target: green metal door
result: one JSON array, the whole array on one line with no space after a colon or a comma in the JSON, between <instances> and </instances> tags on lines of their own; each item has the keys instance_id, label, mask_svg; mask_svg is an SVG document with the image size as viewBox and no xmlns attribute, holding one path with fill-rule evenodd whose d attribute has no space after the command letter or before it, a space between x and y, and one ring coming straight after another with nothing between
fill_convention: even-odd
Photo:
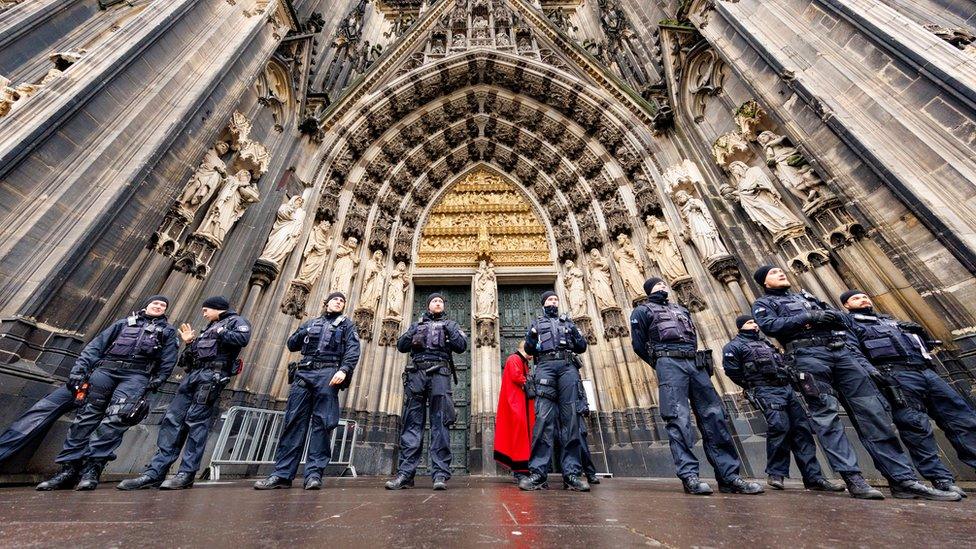
<instances>
[{"instance_id":1,"label":"green metal door","mask_svg":"<svg viewBox=\"0 0 976 549\"><path fill-rule=\"evenodd\" d=\"M503 369L506 358L517 350L519 342L523 340L529 323L542 313L541 296L545 291L553 289L551 285L504 285L499 287L499 313L500 321L501 361L499 375Z\"/></svg>"},{"instance_id":2,"label":"green metal door","mask_svg":"<svg viewBox=\"0 0 976 549\"><path fill-rule=\"evenodd\" d=\"M458 322L461 328L469 339L468 349L465 353L453 355L459 382L453 387L453 398L457 413L457 421L450 429L452 460L452 475L463 475L469 473L468 462L471 394L471 347L474 343L471 339L471 293L470 286L419 286L415 288L415 294L412 320L416 321L426 309L427 296L435 291L444 295L446 316ZM423 456L418 472L419 476L430 474L429 463L430 433L429 434L429 419L425 427Z\"/></svg>"}]
</instances>

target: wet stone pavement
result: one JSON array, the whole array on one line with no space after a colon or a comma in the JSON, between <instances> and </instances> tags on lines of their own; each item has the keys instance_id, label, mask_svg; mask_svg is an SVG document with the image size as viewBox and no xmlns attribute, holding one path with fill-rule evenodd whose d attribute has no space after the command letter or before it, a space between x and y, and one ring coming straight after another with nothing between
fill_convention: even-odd
<instances>
[{"instance_id":1,"label":"wet stone pavement","mask_svg":"<svg viewBox=\"0 0 976 549\"><path fill-rule=\"evenodd\" d=\"M924 502L912 500L856 501L843 494L806 493L799 484L790 485L788 490L756 496L715 495L707 497L686 496L675 479L607 479L587 495L555 489L525 494L502 478L465 477L452 479L447 492L432 492L428 479L418 479L418 487L398 492L385 491L380 478L328 479L322 492L304 492L297 481L293 489L262 492L251 489L252 481L200 483L193 489L180 492L143 491L126 493L114 489L114 483L105 483L95 492L38 493L30 487L0 488L0 545L4 547L200 547L217 548L274 547L449 547L504 544L537 547L627 547L644 545L733 547L972 546L976 533L976 497L957 503Z\"/></svg>"}]
</instances>

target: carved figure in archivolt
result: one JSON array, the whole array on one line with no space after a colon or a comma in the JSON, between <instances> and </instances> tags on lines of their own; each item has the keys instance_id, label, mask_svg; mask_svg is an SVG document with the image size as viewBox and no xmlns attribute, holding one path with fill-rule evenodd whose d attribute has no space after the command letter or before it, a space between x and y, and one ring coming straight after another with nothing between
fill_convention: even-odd
<instances>
[{"instance_id":1,"label":"carved figure in archivolt","mask_svg":"<svg viewBox=\"0 0 976 549\"><path fill-rule=\"evenodd\" d=\"M643 263L638 254L636 249L626 234L617 235L618 247L613 253L617 268L618 273L623 281L625 289L631 298L637 298L644 295L643 285L645 278L643 272L644 268Z\"/></svg>"},{"instance_id":2,"label":"carved figure in archivolt","mask_svg":"<svg viewBox=\"0 0 976 549\"><path fill-rule=\"evenodd\" d=\"M405 295L410 283L410 277L407 272L407 268L405 262L399 262L394 270L391 274L388 286L386 318L393 319L400 319L402 318Z\"/></svg>"},{"instance_id":3,"label":"carved figure in archivolt","mask_svg":"<svg viewBox=\"0 0 976 549\"><path fill-rule=\"evenodd\" d=\"M329 289L331 291L341 291L347 294L355 271L358 266L360 260L356 255L359 241L354 237L348 237L344 243L340 244L336 251L335 262L333 268Z\"/></svg>"},{"instance_id":4,"label":"carved figure in archivolt","mask_svg":"<svg viewBox=\"0 0 976 549\"><path fill-rule=\"evenodd\" d=\"M675 193L674 200L680 211L686 227L684 232L685 238L693 243L701 256L706 261L717 257L729 255L728 251L722 242L716 225L706 205L701 199L692 196L686 191L680 190Z\"/></svg>"},{"instance_id":5,"label":"carved figure in archivolt","mask_svg":"<svg viewBox=\"0 0 976 549\"><path fill-rule=\"evenodd\" d=\"M304 209L304 197L297 195L287 200L277 211L276 219L263 252L259 259L272 263L280 269L289 255L295 247L303 229L306 213Z\"/></svg>"},{"instance_id":6,"label":"carved figure in archivolt","mask_svg":"<svg viewBox=\"0 0 976 549\"><path fill-rule=\"evenodd\" d=\"M802 226L802 222L789 210L783 202L781 196L774 187L772 182L758 165L751 167L741 161L734 161L728 166L735 186L723 184L719 191L725 198L731 201L738 201L749 217L753 221L767 229L774 235Z\"/></svg>"},{"instance_id":7,"label":"carved figure in archivolt","mask_svg":"<svg viewBox=\"0 0 976 549\"><path fill-rule=\"evenodd\" d=\"M493 264L482 259L474 278L474 285L476 296L476 313L475 317L478 319L494 319L498 317L497 306L497 292L496 277Z\"/></svg>"},{"instance_id":8,"label":"carved figure in archivolt","mask_svg":"<svg viewBox=\"0 0 976 549\"><path fill-rule=\"evenodd\" d=\"M608 261L597 248L592 248L589 253L589 266L590 288L596 300L598 307L601 311L611 308L619 307L615 301L612 288L610 267Z\"/></svg>"},{"instance_id":9,"label":"carved figure in archivolt","mask_svg":"<svg viewBox=\"0 0 976 549\"><path fill-rule=\"evenodd\" d=\"M763 131L756 140L764 148L767 165L773 168L778 178L797 196L804 201L805 208L833 196L826 186L796 147L790 145L785 136L781 136L770 131Z\"/></svg>"},{"instance_id":10,"label":"carved figure in archivolt","mask_svg":"<svg viewBox=\"0 0 976 549\"><path fill-rule=\"evenodd\" d=\"M586 302L586 295L583 271L571 260L566 260L564 264L565 269L564 282L571 317L576 318L586 315L587 311Z\"/></svg>"},{"instance_id":11,"label":"carved figure in archivolt","mask_svg":"<svg viewBox=\"0 0 976 549\"><path fill-rule=\"evenodd\" d=\"M250 204L258 202L260 197L257 187L252 181L250 172L246 170L240 170L235 175L228 177L216 200L211 206L197 233L218 243L222 242L232 227L243 215Z\"/></svg>"},{"instance_id":12,"label":"carved figure in archivolt","mask_svg":"<svg viewBox=\"0 0 976 549\"><path fill-rule=\"evenodd\" d=\"M296 280L310 286L316 282L322 271L328 256L330 248L330 233L331 225L328 220L322 220L311 231L303 251L303 261Z\"/></svg>"},{"instance_id":13,"label":"carved figure in archivolt","mask_svg":"<svg viewBox=\"0 0 976 549\"><path fill-rule=\"evenodd\" d=\"M646 217L647 234L646 249L657 265L663 276L671 283L689 276L669 226L660 218L653 216Z\"/></svg>"},{"instance_id":14,"label":"carved figure in archivolt","mask_svg":"<svg viewBox=\"0 0 976 549\"><path fill-rule=\"evenodd\" d=\"M367 309L375 312L378 306L384 280L383 270L384 256L382 250L376 250L369 260L365 269L363 284L357 309Z\"/></svg>"},{"instance_id":15,"label":"carved figure in archivolt","mask_svg":"<svg viewBox=\"0 0 976 549\"><path fill-rule=\"evenodd\" d=\"M207 151L202 162L191 177L178 201L188 218L192 218L201 205L207 201L220 186L222 182L227 175L226 166L221 157L229 152L229 145L223 141L217 141L212 148Z\"/></svg>"}]
</instances>

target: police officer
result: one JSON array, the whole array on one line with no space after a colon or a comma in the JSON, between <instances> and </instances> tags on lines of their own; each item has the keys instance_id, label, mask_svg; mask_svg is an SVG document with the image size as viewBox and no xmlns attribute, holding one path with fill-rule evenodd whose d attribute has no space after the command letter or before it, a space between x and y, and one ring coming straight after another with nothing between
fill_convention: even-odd
<instances>
[{"instance_id":1,"label":"police officer","mask_svg":"<svg viewBox=\"0 0 976 549\"><path fill-rule=\"evenodd\" d=\"M854 451L846 435L838 414L840 401L834 396L836 391L855 424L863 445L871 456L875 466L888 480L894 498L920 498L944 501L956 501L962 498L957 494L933 489L919 483L907 457L900 446L892 426L889 410L858 358L859 352L848 341L849 335L845 315L806 292L796 293L788 291L791 285L784 270L767 264L757 269L753 277L766 291L753 305L753 316L760 329L767 335L779 339L799 373L799 385L809 408L812 420L832 469L842 475L851 497L862 499L885 499L882 493L868 485L861 474Z\"/></svg>"},{"instance_id":2,"label":"police officer","mask_svg":"<svg viewBox=\"0 0 976 549\"><path fill-rule=\"evenodd\" d=\"M966 498L966 493L954 483L954 477L940 458L930 419L934 419L955 449L960 460L976 469L976 411L932 369L932 342L922 326L913 322L898 321L888 315L877 313L869 296L859 290L850 290L840 295L841 303L850 313L852 331L864 356L870 363L870 372L877 385L886 393L893 408L893 418L901 439L907 448L918 471L939 490L954 492Z\"/></svg>"},{"instance_id":3,"label":"police officer","mask_svg":"<svg viewBox=\"0 0 976 549\"><path fill-rule=\"evenodd\" d=\"M812 427L798 395L793 390L782 356L759 331L758 327L751 315L739 315L735 321L739 333L723 349L723 367L727 376L745 390L750 402L762 412L768 424L766 436L767 450L767 484L774 489L783 490L785 477L789 475L791 450L799 468L805 488L817 491L844 491L844 486L827 481L816 458L816 448Z\"/></svg>"},{"instance_id":4,"label":"police officer","mask_svg":"<svg viewBox=\"0 0 976 549\"><path fill-rule=\"evenodd\" d=\"M289 338L287 344L289 351L301 351L302 359L289 370L290 389L283 428L277 451L275 468L271 475L255 484L254 489L265 490L290 487L297 472L306 440L308 444L303 486L305 490L319 490L322 486L322 476L332 456L331 437L340 420L339 391L348 387L360 356L360 342L354 323L342 313L346 304L345 294L334 292L327 296L324 314L301 325ZM310 421L312 432L307 435Z\"/></svg>"},{"instance_id":5,"label":"police officer","mask_svg":"<svg viewBox=\"0 0 976 549\"><path fill-rule=\"evenodd\" d=\"M206 298L202 304L202 315L209 325L197 336L189 324L181 324L178 334L187 346L181 357L180 365L187 371L160 425L157 442L158 450L141 476L123 481L116 487L121 490L133 490L154 487L171 490L191 488L201 463L213 416L220 393L231 377L237 373L237 359L241 349L247 345L251 337L250 324L230 308L227 299L221 296ZM169 469L183 450L180 468L174 477L164 481Z\"/></svg>"},{"instance_id":6,"label":"police officer","mask_svg":"<svg viewBox=\"0 0 976 549\"><path fill-rule=\"evenodd\" d=\"M548 486L547 480L552 458L554 439L557 432L561 454L560 459L564 489L585 492L591 490L587 481L582 475L580 419L578 405L580 377L578 369L580 364L575 354L586 351L587 343L577 327L567 316L558 314L559 299L555 292L547 291L542 294L543 315L532 321L525 337L525 350L535 358L535 368L531 376L536 395L535 404L536 420L532 437L528 476L520 480L519 488L523 490L537 490Z\"/></svg>"},{"instance_id":7,"label":"police officer","mask_svg":"<svg viewBox=\"0 0 976 549\"><path fill-rule=\"evenodd\" d=\"M697 425L702 434L705 453L716 474L720 491L724 493L758 494L764 491L759 483L746 481L739 476L741 464L730 433L727 427L722 403L710 380L711 368L707 355L697 353L697 333L689 311L680 305L668 301L668 287L662 279L652 276L643 284L648 299L632 311L631 320L633 349L639 357L655 369L659 382L661 416L665 421L677 475L682 480L684 492L695 495L708 495L712 493L711 487L699 478L699 462L691 450L695 444L695 437L691 422L691 408L694 408Z\"/></svg>"},{"instance_id":8,"label":"police officer","mask_svg":"<svg viewBox=\"0 0 976 549\"><path fill-rule=\"evenodd\" d=\"M25 447L32 441L43 436L58 418L76 408L77 404L75 391L65 385L60 385L57 389L36 403L9 426L7 430L0 434L0 463L4 462Z\"/></svg>"},{"instance_id":9,"label":"police officer","mask_svg":"<svg viewBox=\"0 0 976 549\"><path fill-rule=\"evenodd\" d=\"M456 418L452 397L453 353L463 353L467 348L467 338L456 321L446 318L444 312L445 302L441 293L432 293L427 299L427 311L398 339L397 347L400 352L411 354L404 373L404 404L403 425L400 440L400 452L397 475L386 483L386 489L395 490L413 486L415 472L421 458L425 417L429 408L429 417L431 446L429 451L434 490L445 490L450 476L451 453L448 427Z\"/></svg>"},{"instance_id":10,"label":"police officer","mask_svg":"<svg viewBox=\"0 0 976 549\"><path fill-rule=\"evenodd\" d=\"M155 392L170 375L177 361L178 345L175 328L167 322L165 314L169 301L165 296L155 295L146 300L144 309L114 323L93 339L84 349L71 370L67 384L72 391L78 391L87 381L87 400L78 412L70 428L62 450L54 460L62 466L60 472L36 487L42 491L66 489L77 484L76 490L93 490L97 487L104 464L116 458L114 452L120 444L129 425L124 416L147 392Z\"/></svg>"},{"instance_id":11,"label":"police officer","mask_svg":"<svg viewBox=\"0 0 976 549\"><path fill-rule=\"evenodd\" d=\"M584 386L581 380L578 386L578 390L577 411L579 415L579 428L581 459L581 469L587 481L590 485L600 484L600 479L597 474L595 465L592 459L592 455L588 445L588 437L587 420L591 414Z\"/></svg>"}]
</instances>

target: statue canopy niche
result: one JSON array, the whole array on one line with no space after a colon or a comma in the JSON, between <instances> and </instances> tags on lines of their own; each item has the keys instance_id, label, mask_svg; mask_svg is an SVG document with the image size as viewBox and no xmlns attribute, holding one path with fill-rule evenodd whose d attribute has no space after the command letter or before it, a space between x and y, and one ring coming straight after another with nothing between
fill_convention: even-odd
<instances>
[{"instance_id":1,"label":"statue canopy niche","mask_svg":"<svg viewBox=\"0 0 976 549\"><path fill-rule=\"evenodd\" d=\"M445 192L431 210L421 234L417 266L422 267L478 267L481 261L487 261L497 266L549 266L553 261L546 230L527 198L514 184L499 174L482 168L468 173Z\"/></svg>"}]
</instances>

